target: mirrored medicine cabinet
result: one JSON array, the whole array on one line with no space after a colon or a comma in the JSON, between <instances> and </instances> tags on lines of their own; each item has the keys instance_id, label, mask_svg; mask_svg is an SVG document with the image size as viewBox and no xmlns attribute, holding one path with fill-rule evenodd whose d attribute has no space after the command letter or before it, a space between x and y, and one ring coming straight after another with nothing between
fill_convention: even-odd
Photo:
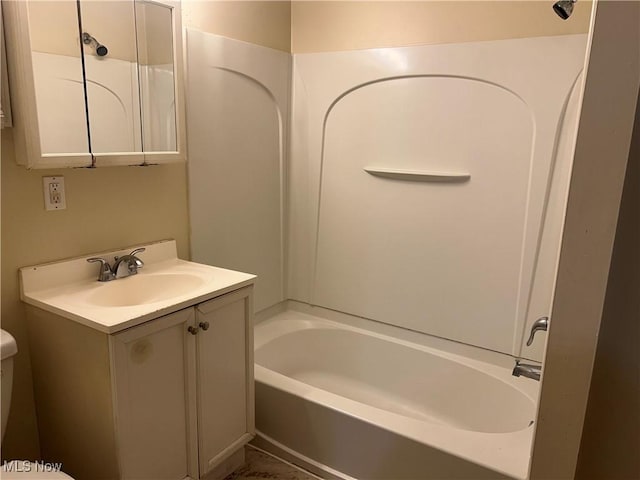
<instances>
[{"instance_id":1,"label":"mirrored medicine cabinet","mask_svg":"<svg viewBox=\"0 0 640 480\"><path fill-rule=\"evenodd\" d=\"M181 17L179 2L167 0L30 0L3 3L17 161L28 168L84 167L126 165L148 165L185 161L185 134L182 77Z\"/></svg>"}]
</instances>

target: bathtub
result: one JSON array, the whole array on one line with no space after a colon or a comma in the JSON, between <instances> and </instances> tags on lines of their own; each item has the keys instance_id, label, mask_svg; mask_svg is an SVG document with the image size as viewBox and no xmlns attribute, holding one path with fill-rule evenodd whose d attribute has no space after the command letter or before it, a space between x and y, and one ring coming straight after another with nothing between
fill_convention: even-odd
<instances>
[{"instance_id":1,"label":"bathtub","mask_svg":"<svg viewBox=\"0 0 640 480\"><path fill-rule=\"evenodd\" d=\"M470 479L527 478L538 384L528 379L513 377L505 360L502 366L295 311L286 311L258 324L255 329L255 360L257 445L301 465L325 478L390 479L430 479L463 478Z\"/></svg>"}]
</instances>

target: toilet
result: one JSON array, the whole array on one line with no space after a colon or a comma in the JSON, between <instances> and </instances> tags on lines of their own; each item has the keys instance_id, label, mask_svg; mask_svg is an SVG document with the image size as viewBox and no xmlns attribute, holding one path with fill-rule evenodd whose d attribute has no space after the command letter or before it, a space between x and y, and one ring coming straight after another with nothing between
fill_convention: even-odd
<instances>
[{"instance_id":1,"label":"toilet","mask_svg":"<svg viewBox=\"0 0 640 480\"><path fill-rule=\"evenodd\" d=\"M11 400L13 373L13 358L18 351L16 342L12 335L0 329L1 378L1 402L4 407L2 410L2 418L1 429L2 439L4 436ZM73 480L73 478L60 471L51 471L56 469L51 465L43 462L29 462L21 460L12 460L2 464L0 477L4 480L33 480L37 479L42 480Z\"/></svg>"}]
</instances>

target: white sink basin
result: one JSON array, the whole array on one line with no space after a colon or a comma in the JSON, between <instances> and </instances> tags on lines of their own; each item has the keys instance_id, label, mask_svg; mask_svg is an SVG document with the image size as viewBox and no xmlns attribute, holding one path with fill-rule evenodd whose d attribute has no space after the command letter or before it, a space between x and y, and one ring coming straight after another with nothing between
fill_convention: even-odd
<instances>
[{"instance_id":1,"label":"white sink basin","mask_svg":"<svg viewBox=\"0 0 640 480\"><path fill-rule=\"evenodd\" d=\"M88 295L85 301L96 306L115 307L141 305L163 301L184 295L203 286L206 281L202 278L194 275L165 273L166 274L145 274L141 273L129 277L102 283L95 291Z\"/></svg>"},{"instance_id":2,"label":"white sink basin","mask_svg":"<svg viewBox=\"0 0 640 480\"><path fill-rule=\"evenodd\" d=\"M90 255L109 259L122 256L139 247L147 248L140 256L145 266L135 275L106 282L97 282L98 269L94 263L87 263L88 256L22 268L20 270L22 300L28 304L108 334L116 333L123 330L208 300L254 283L254 275L182 260L177 257L176 241L168 240Z\"/></svg>"}]
</instances>

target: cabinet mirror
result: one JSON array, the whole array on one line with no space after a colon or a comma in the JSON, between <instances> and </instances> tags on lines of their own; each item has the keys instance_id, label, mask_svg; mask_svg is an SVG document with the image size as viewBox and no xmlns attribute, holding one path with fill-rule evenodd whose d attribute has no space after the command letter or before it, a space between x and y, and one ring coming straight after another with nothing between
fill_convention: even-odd
<instances>
[{"instance_id":1,"label":"cabinet mirror","mask_svg":"<svg viewBox=\"0 0 640 480\"><path fill-rule=\"evenodd\" d=\"M110 0L30 0L25 2L8 2L8 29L13 47L13 62L9 64L14 101L22 112L20 125L15 131L25 139L26 153L18 160L30 168L44 168L66 166L138 165L184 161L184 126L181 96L180 42L181 34L179 4L173 1L133 0L114 1Z\"/></svg>"}]
</instances>

